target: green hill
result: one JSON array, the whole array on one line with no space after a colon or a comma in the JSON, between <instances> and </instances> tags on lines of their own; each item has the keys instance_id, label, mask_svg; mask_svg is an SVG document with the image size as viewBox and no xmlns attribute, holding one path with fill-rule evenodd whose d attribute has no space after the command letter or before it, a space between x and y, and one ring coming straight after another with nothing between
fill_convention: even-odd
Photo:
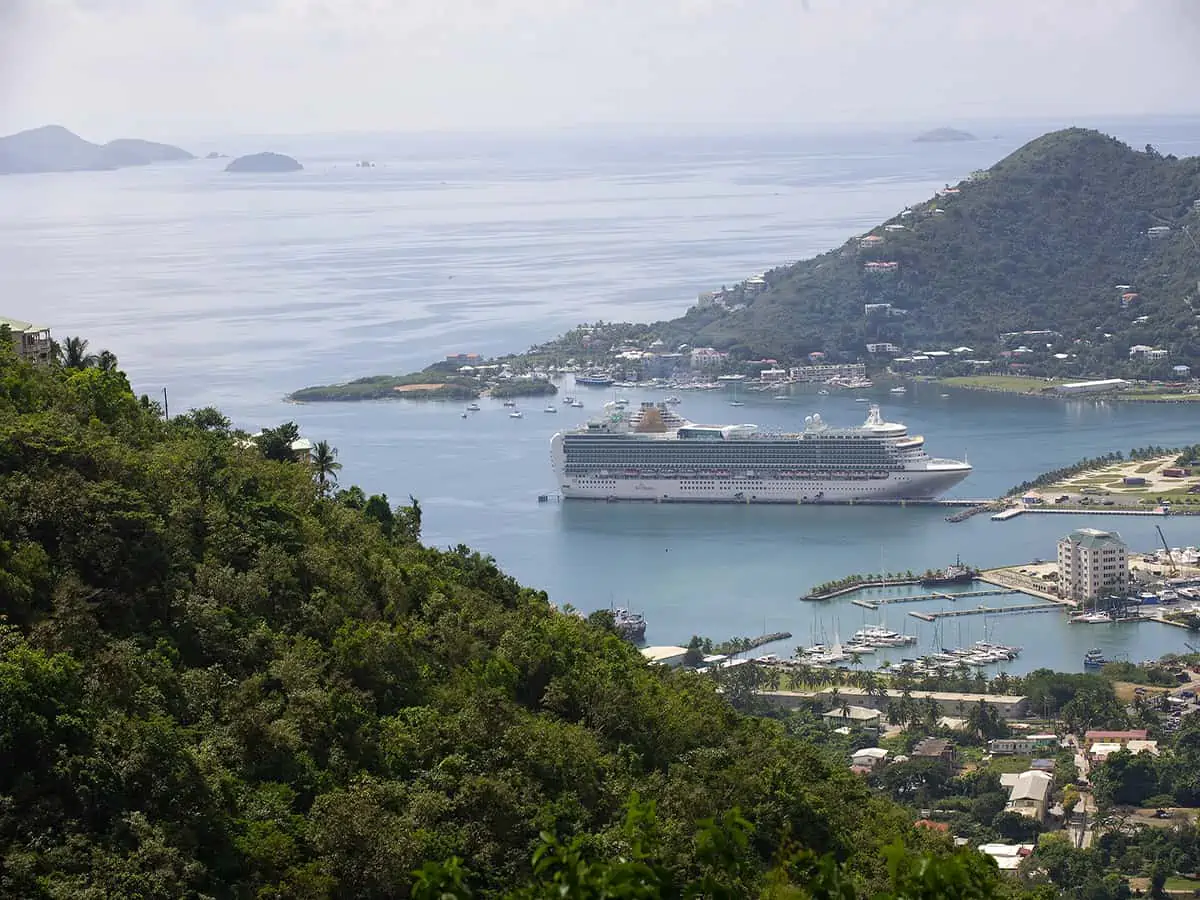
<instances>
[{"instance_id":1,"label":"green hill","mask_svg":"<svg viewBox=\"0 0 1200 900\"><path fill-rule=\"evenodd\" d=\"M815 872L794 850L826 855L820 878L849 880L831 896L852 897L908 878L906 897L994 896L998 875L973 850L951 857L907 825L911 818L847 771L845 759L788 736L784 723L737 714L708 677L651 667L614 633L606 613L587 620L555 610L543 592L523 587L466 546L440 551L420 544L420 505L393 507L385 497L331 487L332 466L299 462L255 446L211 408L164 421L155 403L136 399L110 357L103 366L33 368L0 346L0 728L0 831L5 839L0 894L7 897L376 898L411 896L413 872L427 863L424 896L483 896L520 888L520 897L756 896L777 863L772 896L805 897L782 884ZM893 841L937 847L947 868L890 869L882 848ZM560 864L576 883L608 883L606 890L559 890ZM558 849L540 833L574 839Z\"/></svg>"},{"instance_id":2,"label":"green hill","mask_svg":"<svg viewBox=\"0 0 1200 900\"><path fill-rule=\"evenodd\" d=\"M1129 346L1143 344L1169 350L1169 363L1194 364L1200 355L1196 314L1191 307L1200 275L1200 247L1191 237L1200 225L1200 159L1163 157L1151 148L1139 152L1093 130L1069 129L1042 136L984 171L823 255L765 273L766 289L751 298L740 284L719 304L691 309L683 318L654 326L671 343L711 344L752 358L765 355L794 360L814 350L858 357L868 342L890 342L913 349L971 347L981 355L1003 349L1002 333L1041 330L1060 331L1061 338L1007 341L1009 347L1024 342L1034 351L1024 362L1053 373L1129 371ZM864 313L867 304L891 304L892 312ZM1076 354L1070 361L1053 360L1053 353ZM1160 237L1149 229L1170 228ZM867 266L894 261L895 267Z\"/></svg>"}]
</instances>

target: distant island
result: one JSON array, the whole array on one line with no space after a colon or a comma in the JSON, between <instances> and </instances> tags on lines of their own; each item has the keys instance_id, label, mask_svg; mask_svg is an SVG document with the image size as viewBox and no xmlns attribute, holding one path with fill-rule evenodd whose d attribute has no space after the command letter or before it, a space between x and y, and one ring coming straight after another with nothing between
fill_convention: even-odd
<instances>
[{"instance_id":1,"label":"distant island","mask_svg":"<svg viewBox=\"0 0 1200 900\"><path fill-rule=\"evenodd\" d=\"M303 170L302 164L292 157L272 152L263 152L236 158L226 166L225 172L238 173L293 172Z\"/></svg>"},{"instance_id":2,"label":"distant island","mask_svg":"<svg viewBox=\"0 0 1200 900\"><path fill-rule=\"evenodd\" d=\"M137 139L118 139L102 145L90 142L59 125L49 125L0 137L0 175L82 171L104 171L163 162L194 160L194 154L175 146Z\"/></svg>"},{"instance_id":3,"label":"distant island","mask_svg":"<svg viewBox=\"0 0 1200 900\"><path fill-rule=\"evenodd\" d=\"M223 158L227 158L227 155L216 151L211 151L213 152L208 153L205 158L211 160Z\"/></svg>"},{"instance_id":4,"label":"distant island","mask_svg":"<svg viewBox=\"0 0 1200 900\"><path fill-rule=\"evenodd\" d=\"M925 143L954 142L962 142L979 140L976 136L966 131L950 128L938 128L923 133L914 138L914 142Z\"/></svg>"}]
</instances>

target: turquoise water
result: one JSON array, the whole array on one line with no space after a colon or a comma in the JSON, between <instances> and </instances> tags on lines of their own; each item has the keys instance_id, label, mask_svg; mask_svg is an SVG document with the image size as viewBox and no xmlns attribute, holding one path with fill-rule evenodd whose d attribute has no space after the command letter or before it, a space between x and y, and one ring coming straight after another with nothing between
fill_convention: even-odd
<instances>
[{"instance_id":1,"label":"turquoise water","mask_svg":"<svg viewBox=\"0 0 1200 900\"><path fill-rule=\"evenodd\" d=\"M510 420L497 402L463 421L459 405L402 403L296 406L281 398L296 387L374 373L406 371L449 353L518 350L582 320L676 316L702 291L834 246L1002 155L1046 128L1007 124L984 129L998 139L966 144L916 145L904 134L661 137L636 141L581 136L520 142L466 138L280 139L270 148L301 157L307 170L295 176L226 176L217 161L130 171L0 178L0 282L7 315L49 323L59 336L80 333L117 352L140 392L168 390L173 411L215 403L249 430L294 418L313 439L327 438L340 450L344 479L399 500L414 493L425 507L426 538L438 546L464 542L492 554L512 574L585 611L615 603L645 611L654 643L789 630L801 644L820 631L847 635L864 622L864 611L843 600L815 606L797 600L811 585L855 571L939 567L956 556L984 567L1051 557L1058 536L1080 524L1118 528L1138 549L1156 546L1155 519L1027 515L1001 525L983 517L948 525L943 510L924 508L663 506L537 503L536 494L553 489L548 454L550 434L600 406L612 392L580 389L588 409L547 415L531 402L523 420ZM1196 443L1200 412L1190 407L1048 401L917 388L902 397L880 394L885 414L924 436L933 455L969 458L976 471L954 491L960 497L989 497L1040 472L1090 455L1148 444ZM1043 664L1076 669L1091 645L1140 658L1182 648L1186 633L1161 626L1067 626L1051 615L987 617L987 637L1026 648L1012 672ZM849 396L798 395L786 402L749 394L736 410L719 394L686 394L680 411L694 420L795 427L813 410L835 424L857 423L866 411ZM1180 121L1118 123L1112 129L1133 144L1183 154L1200 149L1200 123ZM1171 545L1200 544L1200 517L1163 521ZM908 617L906 605L888 610L889 626L909 625L929 646L933 627ZM265 148L232 138L195 151L249 152ZM964 617L962 643L985 637L982 617ZM942 644L959 644L957 623L942 626ZM377 169L351 168L362 157L377 161Z\"/></svg>"}]
</instances>

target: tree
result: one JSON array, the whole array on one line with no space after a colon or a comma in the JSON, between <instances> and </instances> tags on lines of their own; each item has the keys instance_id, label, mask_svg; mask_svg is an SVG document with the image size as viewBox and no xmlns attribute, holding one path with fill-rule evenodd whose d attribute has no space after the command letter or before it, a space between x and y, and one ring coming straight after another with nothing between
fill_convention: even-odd
<instances>
[{"instance_id":1,"label":"tree","mask_svg":"<svg viewBox=\"0 0 1200 900\"><path fill-rule=\"evenodd\" d=\"M97 360L96 356L87 352L89 342L85 339L75 336L65 339L61 346L62 364L67 369L81 369L88 368L96 364Z\"/></svg>"},{"instance_id":2,"label":"tree","mask_svg":"<svg viewBox=\"0 0 1200 900\"><path fill-rule=\"evenodd\" d=\"M292 444L299 439L299 428L296 423L290 421L274 428L263 429L257 440L257 444L264 457L270 460L292 462L295 458L292 448Z\"/></svg>"},{"instance_id":3,"label":"tree","mask_svg":"<svg viewBox=\"0 0 1200 900\"><path fill-rule=\"evenodd\" d=\"M321 440L314 445L311 463L313 472L323 492L332 484L336 484L336 474L343 467L336 459L338 450L330 446L327 440Z\"/></svg>"}]
</instances>

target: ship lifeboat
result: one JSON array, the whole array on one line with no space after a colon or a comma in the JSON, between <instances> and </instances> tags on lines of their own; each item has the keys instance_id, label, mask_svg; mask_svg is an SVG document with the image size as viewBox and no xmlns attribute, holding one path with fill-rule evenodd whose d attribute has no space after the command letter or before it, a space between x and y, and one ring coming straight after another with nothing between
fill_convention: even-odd
<instances>
[{"instance_id":1,"label":"ship lifeboat","mask_svg":"<svg viewBox=\"0 0 1200 900\"><path fill-rule=\"evenodd\" d=\"M640 470L634 469L625 469L623 475L634 477L640 475Z\"/></svg>"},{"instance_id":2,"label":"ship lifeboat","mask_svg":"<svg viewBox=\"0 0 1200 900\"><path fill-rule=\"evenodd\" d=\"M687 477L694 477L697 473L692 470L684 470L680 472L680 476Z\"/></svg>"}]
</instances>

